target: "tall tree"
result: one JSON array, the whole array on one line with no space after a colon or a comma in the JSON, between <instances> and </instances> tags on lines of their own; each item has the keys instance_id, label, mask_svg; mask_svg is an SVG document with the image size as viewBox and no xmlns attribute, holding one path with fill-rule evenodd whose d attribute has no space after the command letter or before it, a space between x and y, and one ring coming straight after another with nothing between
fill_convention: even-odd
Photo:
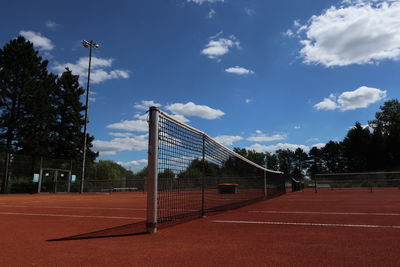
<instances>
[{"instance_id":1,"label":"tall tree","mask_svg":"<svg viewBox=\"0 0 400 267\"><path fill-rule=\"evenodd\" d=\"M344 161L342 148L340 143L332 141L330 141L322 148L324 164L327 170L327 172L332 173L344 172L345 168L345 164Z\"/></svg>"},{"instance_id":2,"label":"tall tree","mask_svg":"<svg viewBox=\"0 0 400 267\"><path fill-rule=\"evenodd\" d=\"M61 158L72 158L81 156L83 147L83 135L82 131L85 122L84 120L83 113L85 107L80 100L82 95L84 94L84 89L79 84L79 75L74 75L67 67L66 70L57 80L57 114L55 132L55 147L54 156ZM93 161L97 155L89 149L92 145L93 137L88 134L87 151L88 159Z\"/></svg>"},{"instance_id":3,"label":"tall tree","mask_svg":"<svg viewBox=\"0 0 400 267\"><path fill-rule=\"evenodd\" d=\"M50 139L50 134L52 130L51 123L53 121L54 111L53 93L55 86L55 76L48 73L47 68L48 61L42 59L34 49L32 43L21 36L12 40L0 50L0 142L7 152L23 151L32 154L45 154L51 151ZM7 185L9 161L10 157L5 156L5 165L1 190L5 192ZM34 165L34 159L31 163Z\"/></svg>"},{"instance_id":4,"label":"tall tree","mask_svg":"<svg viewBox=\"0 0 400 267\"><path fill-rule=\"evenodd\" d=\"M376 171L383 171L387 169L387 162L389 162L387 152L386 154L387 146L387 141L384 135L383 136L382 126L380 123L376 123L373 128L373 132L371 137L370 148L370 160L369 164L371 168L371 170Z\"/></svg>"},{"instance_id":5,"label":"tall tree","mask_svg":"<svg viewBox=\"0 0 400 267\"><path fill-rule=\"evenodd\" d=\"M52 111L51 91L54 86L54 75L49 74L47 70L47 61L42 59L34 49L32 43L21 36L12 40L0 50L0 135L0 141L5 145L7 150L18 150L27 145L31 140L40 143L46 142L43 137L47 134L48 129L43 129L44 124L38 124L38 121L32 121L32 118L40 117L44 120L52 120L48 117L55 113L45 114ZM34 140L32 135L36 135L39 139ZM25 148L30 151L32 146ZM33 131L39 131L34 134ZM35 128L31 128L34 124Z\"/></svg>"},{"instance_id":6,"label":"tall tree","mask_svg":"<svg viewBox=\"0 0 400 267\"><path fill-rule=\"evenodd\" d=\"M387 166L385 167L388 169L400 169L400 104L397 99L393 99L385 102L383 106L380 107L381 111L377 112L375 116L375 120L370 121L369 124L373 127L375 131L381 131L386 143Z\"/></svg>"},{"instance_id":7,"label":"tall tree","mask_svg":"<svg viewBox=\"0 0 400 267\"><path fill-rule=\"evenodd\" d=\"M312 147L309 152L309 167L308 171L311 178L313 178L315 174L324 173L326 170L323 156L323 152L322 149L316 147Z\"/></svg>"},{"instance_id":8,"label":"tall tree","mask_svg":"<svg viewBox=\"0 0 400 267\"><path fill-rule=\"evenodd\" d=\"M345 158L348 171L355 172L359 172L368 171L370 167L370 162L371 134L368 127L364 127L358 122L356 122L354 127L351 128L348 132L342 143L343 154Z\"/></svg>"},{"instance_id":9,"label":"tall tree","mask_svg":"<svg viewBox=\"0 0 400 267\"><path fill-rule=\"evenodd\" d=\"M308 155L301 148L297 148L294 153L293 155L294 157L294 164L293 175L295 179L303 179L307 169L308 165Z\"/></svg>"},{"instance_id":10,"label":"tall tree","mask_svg":"<svg viewBox=\"0 0 400 267\"><path fill-rule=\"evenodd\" d=\"M279 162L276 154L271 153L267 152L265 154L266 163L266 167L269 169L278 171L279 169Z\"/></svg>"},{"instance_id":11,"label":"tall tree","mask_svg":"<svg viewBox=\"0 0 400 267\"><path fill-rule=\"evenodd\" d=\"M279 171L283 172L286 174L292 175L294 171L294 152L288 149L282 150L284 149L280 149L276 151L276 152L279 164Z\"/></svg>"}]
</instances>

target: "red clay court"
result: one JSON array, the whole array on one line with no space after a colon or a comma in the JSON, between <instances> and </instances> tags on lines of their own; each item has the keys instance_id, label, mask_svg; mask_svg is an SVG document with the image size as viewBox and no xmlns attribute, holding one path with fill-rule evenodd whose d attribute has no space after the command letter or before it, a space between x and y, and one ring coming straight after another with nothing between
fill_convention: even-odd
<instances>
[{"instance_id":1,"label":"red clay court","mask_svg":"<svg viewBox=\"0 0 400 267\"><path fill-rule=\"evenodd\" d=\"M76 194L4 195L0 196L0 228L1 236L0 265L5 266L221 266L400 266L400 189L391 189L378 189L371 193L365 189L339 190L323 190L317 193L310 189L286 195L231 211L213 214L203 218L163 228L153 235L143 234L145 228L142 222L146 216L145 206L146 193Z\"/></svg>"}]
</instances>

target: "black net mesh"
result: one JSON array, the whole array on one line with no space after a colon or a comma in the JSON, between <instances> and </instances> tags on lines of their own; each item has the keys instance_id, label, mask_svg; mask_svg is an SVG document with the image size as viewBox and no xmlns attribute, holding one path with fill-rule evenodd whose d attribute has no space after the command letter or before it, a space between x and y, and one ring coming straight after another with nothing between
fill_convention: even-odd
<instances>
[{"instance_id":1,"label":"black net mesh","mask_svg":"<svg viewBox=\"0 0 400 267\"><path fill-rule=\"evenodd\" d=\"M157 216L159 222L173 221L192 216L200 216L206 212L210 212L234 208L275 196L285 193L284 177L282 173L271 172L247 160L226 148L206 135L177 122L161 112L159 117L158 132L158 193L157 203L158 207Z\"/></svg>"}]
</instances>

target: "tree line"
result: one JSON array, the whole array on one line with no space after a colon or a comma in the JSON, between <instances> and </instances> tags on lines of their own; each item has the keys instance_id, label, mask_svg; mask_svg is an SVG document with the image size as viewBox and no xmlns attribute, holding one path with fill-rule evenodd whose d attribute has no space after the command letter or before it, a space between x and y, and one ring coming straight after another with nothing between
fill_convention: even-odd
<instances>
[{"instance_id":1,"label":"tree line","mask_svg":"<svg viewBox=\"0 0 400 267\"><path fill-rule=\"evenodd\" d=\"M312 177L318 173L370 172L381 171L400 171L400 102L396 99L386 101L380 108L380 111L376 112L375 119L369 121L367 126L363 126L358 122L349 130L342 141L330 141L322 147L312 147L307 154L303 149L298 148L294 151L287 149L282 149L278 150L274 153L264 152L258 152L241 148L234 148L235 152L261 165L273 170L278 170L290 175L297 179L301 179L307 176Z\"/></svg>"},{"instance_id":2,"label":"tree line","mask_svg":"<svg viewBox=\"0 0 400 267\"><path fill-rule=\"evenodd\" d=\"M48 71L48 61L39 56L39 52L33 48L33 43L20 36L9 41L0 51L0 155L3 167L0 189L4 193L6 189L10 166L17 155L28 155L33 157L33 161L25 163L32 166L42 157L80 160L83 154L84 134L82 130L85 124L84 115L85 107L80 100L85 91L79 84L79 76L72 73L67 67L61 75L56 75ZM98 154L91 150L94 137L87 133L87 162L94 162Z\"/></svg>"},{"instance_id":3,"label":"tree line","mask_svg":"<svg viewBox=\"0 0 400 267\"><path fill-rule=\"evenodd\" d=\"M77 158L82 157L84 135L82 131L85 122L83 114L85 107L80 100L85 91L79 84L79 75L74 75L68 68L59 76L48 72L48 61L39 56L39 52L34 49L32 43L21 36L6 44L0 51L0 147L3 151L58 158ZM88 134L88 160L92 161L96 158L97 154L90 150L94 137Z\"/></svg>"}]
</instances>

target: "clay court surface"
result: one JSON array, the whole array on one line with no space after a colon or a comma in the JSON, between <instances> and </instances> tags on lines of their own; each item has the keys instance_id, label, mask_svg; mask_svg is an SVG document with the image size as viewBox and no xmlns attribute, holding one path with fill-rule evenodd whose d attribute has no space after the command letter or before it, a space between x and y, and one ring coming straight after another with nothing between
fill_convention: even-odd
<instances>
[{"instance_id":1,"label":"clay court surface","mask_svg":"<svg viewBox=\"0 0 400 267\"><path fill-rule=\"evenodd\" d=\"M143 234L144 228L142 222L146 216L146 195L142 193L76 194L0 195L0 266L400 266L400 190L394 188L376 190L372 193L364 189L340 190L322 190L316 193L311 189L286 195L231 211L213 214L203 218L163 228L153 235Z\"/></svg>"}]
</instances>

